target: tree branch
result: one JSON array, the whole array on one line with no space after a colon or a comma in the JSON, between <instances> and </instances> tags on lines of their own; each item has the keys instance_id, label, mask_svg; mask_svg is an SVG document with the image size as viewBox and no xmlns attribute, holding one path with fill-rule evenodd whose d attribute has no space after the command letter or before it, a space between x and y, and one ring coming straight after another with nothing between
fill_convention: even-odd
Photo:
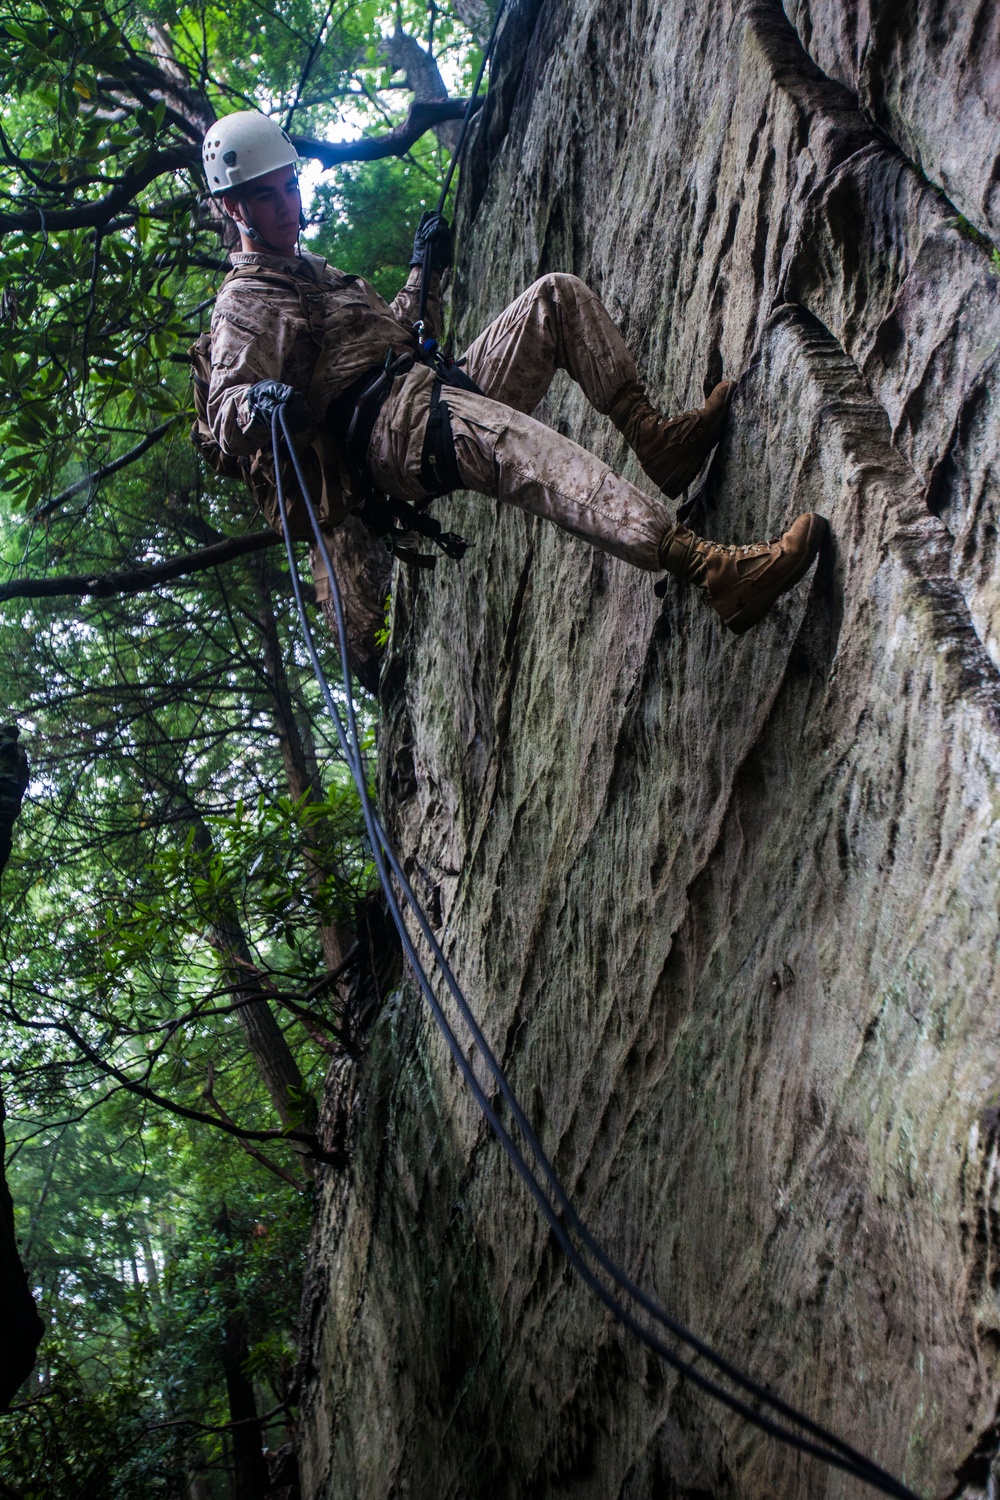
<instances>
[{"instance_id":1,"label":"tree branch","mask_svg":"<svg viewBox=\"0 0 1000 1500\"><path fill-rule=\"evenodd\" d=\"M56 496L36 508L27 518L32 522L45 519L68 500L135 461L151 448L172 426L176 419L171 419L152 430L134 447L119 457L72 484Z\"/></svg>"},{"instance_id":2,"label":"tree branch","mask_svg":"<svg viewBox=\"0 0 1000 1500\"><path fill-rule=\"evenodd\" d=\"M0 604L12 598L89 597L103 598L146 591L177 578L209 570L230 561L280 544L282 539L275 532L261 531L238 537L227 538L223 541L164 562L111 573L95 575L68 575L52 578L18 579L0 587Z\"/></svg>"},{"instance_id":3,"label":"tree branch","mask_svg":"<svg viewBox=\"0 0 1000 1500\"><path fill-rule=\"evenodd\" d=\"M404 155L420 137L433 127L448 121L460 119L464 114L467 101L452 99L430 101L413 101L404 121L383 135L368 137L350 142L334 143L292 136L293 142L300 154L318 160L325 167L353 161L365 161Z\"/></svg>"},{"instance_id":4,"label":"tree branch","mask_svg":"<svg viewBox=\"0 0 1000 1500\"><path fill-rule=\"evenodd\" d=\"M141 169L130 171L102 198L67 208L33 206L22 212L0 211L0 234L15 231L31 232L41 230L53 232L79 228L105 228L113 217L126 208L136 195L160 176L172 171L198 169L201 158L197 148L178 145L154 154ZM299 137L291 138L300 154L319 161L325 167L356 161L366 161L404 155L426 131L447 121L460 119L465 112L466 100L452 100L413 102L405 121L384 135L337 143Z\"/></svg>"},{"instance_id":5,"label":"tree branch","mask_svg":"<svg viewBox=\"0 0 1000 1500\"><path fill-rule=\"evenodd\" d=\"M383 39L377 50L386 57L391 71L404 73L404 86L414 94L413 106L435 104L448 99L448 92L431 49L425 49L415 37L402 29L397 16L395 31ZM456 148L460 130L457 118L451 117L445 122L438 120L434 122L435 133L440 144L453 152Z\"/></svg>"},{"instance_id":6,"label":"tree branch","mask_svg":"<svg viewBox=\"0 0 1000 1500\"><path fill-rule=\"evenodd\" d=\"M254 1146L240 1133L237 1137L239 1143L250 1156L294 1188L297 1192L303 1192L304 1183L278 1164L270 1160L264 1153ZM238 1128L232 1118L219 1103L214 1094L214 1069L210 1062L207 1081L203 1096L207 1102L227 1125Z\"/></svg>"},{"instance_id":7,"label":"tree branch","mask_svg":"<svg viewBox=\"0 0 1000 1500\"><path fill-rule=\"evenodd\" d=\"M29 1019L10 1007L9 1013L16 1024L31 1030L53 1029L62 1032L92 1065L105 1075L115 1080L119 1087L181 1118L206 1125L241 1140L298 1143L305 1147L309 1156L326 1164L343 1167L349 1159L342 1150L326 1151L315 1133L293 1128L278 1130L259 1130L230 1124L214 1115L182 1104L166 1097L132 1077L102 1057L69 1022L53 1018L38 1021Z\"/></svg>"},{"instance_id":8,"label":"tree branch","mask_svg":"<svg viewBox=\"0 0 1000 1500\"><path fill-rule=\"evenodd\" d=\"M70 208L31 207L28 211L15 213L0 211L0 234L18 230L29 232L43 229L50 232L79 228L103 228L113 216L128 205L135 196L158 177L170 171L189 169L197 166L200 156L196 148L176 147L154 154L142 169L128 172L103 198Z\"/></svg>"}]
</instances>

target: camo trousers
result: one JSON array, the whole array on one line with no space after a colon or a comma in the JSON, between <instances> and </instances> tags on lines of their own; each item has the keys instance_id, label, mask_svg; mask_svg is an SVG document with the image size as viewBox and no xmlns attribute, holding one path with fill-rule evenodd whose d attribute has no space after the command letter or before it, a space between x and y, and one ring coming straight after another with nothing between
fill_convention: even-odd
<instances>
[{"instance_id":1,"label":"camo trousers","mask_svg":"<svg viewBox=\"0 0 1000 1500\"><path fill-rule=\"evenodd\" d=\"M664 501L630 484L584 448L532 418L530 413L544 396L557 369L566 369L598 412L607 413L622 386L637 379L636 366L611 318L595 294L574 276L556 273L541 278L513 302L469 347L464 368L485 394L480 396L452 386L444 389L463 486L550 520L572 534L642 569L659 570L658 545L673 521ZM416 502L427 495L420 481L421 460L433 380L433 371L420 366L398 379L377 420L368 451L368 465L375 483L397 498Z\"/></svg>"}]
</instances>

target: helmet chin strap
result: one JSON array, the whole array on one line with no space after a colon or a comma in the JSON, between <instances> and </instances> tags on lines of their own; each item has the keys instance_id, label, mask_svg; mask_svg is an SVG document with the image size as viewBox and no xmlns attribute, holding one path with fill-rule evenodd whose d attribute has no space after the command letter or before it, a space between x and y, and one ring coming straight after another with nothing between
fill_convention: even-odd
<instances>
[{"instance_id":1,"label":"helmet chin strap","mask_svg":"<svg viewBox=\"0 0 1000 1500\"><path fill-rule=\"evenodd\" d=\"M262 235L247 219L241 227L246 235L256 245L275 254L282 255L288 254L290 252L275 246ZM296 254L298 250L297 237L296 244L291 254Z\"/></svg>"},{"instance_id":2,"label":"helmet chin strap","mask_svg":"<svg viewBox=\"0 0 1000 1500\"><path fill-rule=\"evenodd\" d=\"M240 207L243 214L243 219L236 221L244 234L256 245L263 249L277 255L287 255L289 252L272 244L252 223L246 209L246 205L241 203ZM305 217L300 208L299 223L300 232L305 226ZM296 242L292 255L298 254L298 238Z\"/></svg>"}]
</instances>

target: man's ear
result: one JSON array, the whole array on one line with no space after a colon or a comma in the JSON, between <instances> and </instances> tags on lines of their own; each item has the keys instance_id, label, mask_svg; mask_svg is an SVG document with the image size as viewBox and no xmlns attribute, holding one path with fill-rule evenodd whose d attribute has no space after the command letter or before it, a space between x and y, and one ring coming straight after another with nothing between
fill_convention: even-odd
<instances>
[{"instance_id":1,"label":"man's ear","mask_svg":"<svg viewBox=\"0 0 1000 1500\"><path fill-rule=\"evenodd\" d=\"M222 205L225 213L238 224L245 224L244 216L240 199L234 196L224 194L222 197Z\"/></svg>"}]
</instances>

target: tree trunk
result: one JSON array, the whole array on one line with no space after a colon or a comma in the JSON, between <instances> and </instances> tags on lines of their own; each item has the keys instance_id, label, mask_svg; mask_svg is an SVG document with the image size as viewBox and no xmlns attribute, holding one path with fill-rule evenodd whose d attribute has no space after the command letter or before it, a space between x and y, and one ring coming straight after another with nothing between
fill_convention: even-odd
<instances>
[{"instance_id":1,"label":"tree trunk","mask_svg":"<svg viewBox=\"0 0 1000 1500\"><path fill-rule=\"evenodd\" d=\"M13 1203L2 1168L4 1149L3 1122L4 1118L3 1101L0 1094L0 1410L6 1410L17 1390L30 1373L44 1326L36 1308L18 1252L15 1235ZM17 743L18 731L13 725L0 726L0 876L12 850L12 831L28 781L27 759Z\"/></svg>"},{"instance_id":2,"label":"tree trunk","mask_svg":"<svg viewBox=\"0 0 1000 1500\"><path fill-rule=\"evenodd\" d=\"M313 760L310 764L291 693L274 613L272 588L273 572L268 559L262 555L251 562L258 604L258 617L264 648L264 670L271 696L273 721L282 756L290 797L297 802L305 797L320 802L324 795ZM304 837L303 852L311 884L317 893L333 868L334 856L320 824L315 830L315 841ZM338 969L350 944L350 937L335 924L320 921L318 927L325 961L329 970Z\"/></svg>"},{"instance_id":3,"label":"tree trunk","mask_svg":"<svg viewBox=\"0 0 1000 1500\"><path fill-rule=\"evenodd\" d=\"M220 1262L216 1274L225 1310L220 1355L226 1386L230 1413L233 1460L233 1500L264 1500L270 1486L263 1450L263 1427L258 1415L252 1383L243 1370L250 1351L246 1327L239 1308L236 1271L231 1228L227 1207L223 1204L217 1223L229 1249Z\"/></svg>"},{"instance_id":4,"label":"tree trunk","mask_svg":"<svg viewBox=\"0 0 1000 1500\"><path fill-rule=\"evenodd\" d=\"M136 1222L143 1254L146 1273L146 1283L148 1287L151 1301L156 1308L162 1307L162 1299L159 1278L148 1221L144 1213L139 1212L136 1217Z\"/></svg>"},{"instance_id":5,"label":"tree trunk","mask_svg":"<svg viewBox=\"0 0 1000 1500\"><path fill-rule=\"evenodd\" d=\"M210 923L209 940L221 957L236 1008L235 1012L251 1053L283 1125L299 1124L301 1112L296 1102L303 1095L303 1080L294 1056L269 1004L236 911L231 908L215 915ZM213 849L211 833L201 817L194 820L194 847L208 857Z\"/></svg>"},{"instance_id":6,"label":"tree trunk","mask_svg":"<svg viewBox=\"0 0 1000 1500\"><path fill-rule=\"evenodd\" d=\"M270 1006L236 910L230 905L209 915L206 922L208 941L220 956L231 1002L251 1055L283 1126L313 1126L316 1114L315 1101L305 1091L302 1076L286 1038ZM208 860L214 848L210 830L202 818L188 805L187 810L194 833L194 848ZM305 1144L293 1141L292 1145L301 1158L304 1170L312 1173L313 1163Z\"/></svg>"},{"instance_id":7,"label":"tree trunk","mask_svg":"<svg viewBox=\"0 0 1000 1500\"><path fill-rule=\"evenodd\" d=\"M404 73L404 86L412 92L414 100L421 102L448 99L448 93L434 56L413 36L404 31L397 22L394 32L383 41L381 49L392 71ZM461 122L449 121L433 128L440 145L454 152L461 132Z\"/></svg>"}]
</instances>

